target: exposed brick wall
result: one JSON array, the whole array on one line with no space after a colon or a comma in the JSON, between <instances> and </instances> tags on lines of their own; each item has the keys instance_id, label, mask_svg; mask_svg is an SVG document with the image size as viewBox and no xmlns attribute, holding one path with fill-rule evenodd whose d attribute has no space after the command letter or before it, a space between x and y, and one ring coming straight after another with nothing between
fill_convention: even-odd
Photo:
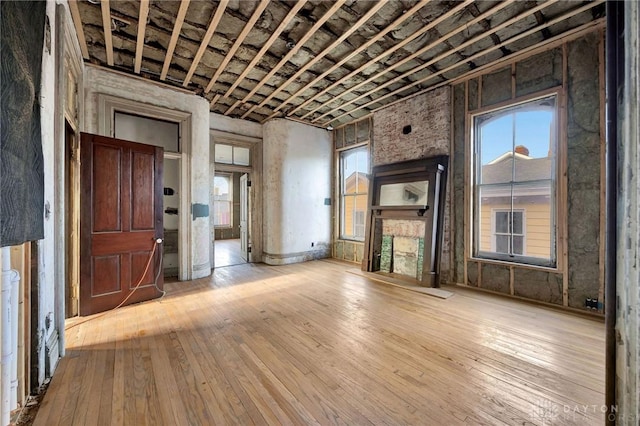
<instances>
[{"instance_id":1,"label":"exposed brick wall","mask_svg":"<svg viewBox=\"0 0 640 426\"><path fill-rule=\"evenodd\" d=\"M372 160L374 166L441 155L449 155L450 149L451 99L449 86L445 86L421 95L413 97L404 101L378 111L373 114L374 142ZM405 126L411 126L411 132L407 134L402 133Z\"/></svg>"}]
</instances>

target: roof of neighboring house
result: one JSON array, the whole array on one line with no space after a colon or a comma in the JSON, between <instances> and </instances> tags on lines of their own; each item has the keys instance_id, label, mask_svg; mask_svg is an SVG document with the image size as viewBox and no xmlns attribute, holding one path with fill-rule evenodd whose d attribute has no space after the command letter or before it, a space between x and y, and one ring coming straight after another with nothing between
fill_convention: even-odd
<instances>
[{"instance_id":1,"label":"roof of neighboring house","mask_svg":"<svg viewBox=\"0 0 640 426\"><path fill-rule=\"evenodd\" d=\"M552 162L553 158L550 157L536 158L527 157L522 155L516 155L515 160L515 182L521 182L551 179ZM482 167L482 184L507 183L512 181L513 155L503 155L501 161L488 163Z\"/></svg>"},{"instance_id":2,"label":"roof of neighboring house","mask_svg":"<svg viewBox=\"0 0 640 426\"><path fill-rule=\"evenodd\" d=\"M354 172L349 176L348 176L345 182L345 187L349 187L355 185L356 180L356 176L358 176L358 181L362 181L366 184L368 185L369 181L368 175L366 173L358 172Z\"/></svg>"}]
</instances>

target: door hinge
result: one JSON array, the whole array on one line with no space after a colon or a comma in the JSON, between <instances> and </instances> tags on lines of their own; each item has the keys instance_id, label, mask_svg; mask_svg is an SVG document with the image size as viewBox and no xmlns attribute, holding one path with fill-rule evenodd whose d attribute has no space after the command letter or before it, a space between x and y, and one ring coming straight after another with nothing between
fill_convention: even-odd
<instances>
[{"instance_id":1,"label":"door hinge","mask_svg":"<svg viewBox=\"0 0 640 426\"><path fill-rule=\"evenodd\" d=\"M248 247L247 250L248 253L251 253L252 251L251 247Z\"/></svg>"},{"instance_id":2,"label":"door hinge","mask_svg":"<svg viewBox=\"0 0 640 426\"><path fill-rule=\"evenodd\" d=\"M251 181L247 181L247 187L251 187Z\"/></svg>"}]
</instances>

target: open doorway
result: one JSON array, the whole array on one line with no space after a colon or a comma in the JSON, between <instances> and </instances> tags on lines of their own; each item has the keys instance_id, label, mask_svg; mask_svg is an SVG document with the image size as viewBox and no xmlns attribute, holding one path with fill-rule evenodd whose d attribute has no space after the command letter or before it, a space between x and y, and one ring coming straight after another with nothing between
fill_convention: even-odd
<instances>
[{"instance_id":1,"label":"open doorway","mask_svg":"<svg viewBox=\"0 0 640 426\"><path fill-rule=\"evenodd\" d=\"M231 266L246 263L250 260L250 199L249 195L250 187L249 173L235 172L216 172L213 181L213 213L214 235L214 267Z\"/></svg>"},{"instance_id":2,"label":"open doorway","mask_svg":"<svg viewBox=\"0 0 640 426\"><path fill-rule=\"evenodd\" d=\"M163 224L164 232L163 255L163 276L169 278L179 276L180 262L180 230L181 176L181 165L180 126L178 122L147 117L131 113L115 110L114 115L114 134L115 138L164 147L163 170Z\"/></svg>"}]
</instances>

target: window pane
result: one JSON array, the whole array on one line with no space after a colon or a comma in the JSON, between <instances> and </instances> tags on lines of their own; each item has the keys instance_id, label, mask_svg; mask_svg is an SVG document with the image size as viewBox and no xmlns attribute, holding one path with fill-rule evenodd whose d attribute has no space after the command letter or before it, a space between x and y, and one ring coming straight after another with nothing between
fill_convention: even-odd
<instances>
[{"instance_id":1,"label":"window pane","mask_svg":"<svg viewBox=\"0 0 640 426\"><path fill-rule=\"evenodd\" d=\"M515 234L523 234L523 216L522 212L513 212L512 215L512 232Z\"/></svg>"},{"instance_id":2,"label":"window pane","mask_svg":"<svg viewBox=\"0 0 640 426\"><path fill-rule=\"evenodd\" d=\"M368 167L368 151L367 147L362 147L340 152L341 210L341 238L360 240L364 240L366 214L368 206L368 192L369 188Z\"/></svg>"},{"instance_id":3,"label":"window pane","mask_svg":"<svg viewBox=\"0 0 640 426\"><path fill-rule=\"evenodd\" d=\"M513 236L513 254L517 254L520 255L524 254L524 237L520 236Z\"/></svg>"},{"instance_id":4,"label":"window pane","mask_svg":"<svg viewBox=\"0 0 640 426\"><path fill-rule=\"evenodd\" d=\"M232 164L233 162L233 147L229 145L219 144L215 144L214 148L215 152L214 161L219 163Z\"/></svg>"},{"instance_id":5,"label":"window pane","mask_svg":"<svg viewBox=\"0 0 640 426\"><path fill-rule=\"evenodd\" d=\"M509 233L508 212L496 212L495 227L496 232L499 233Z\"/></svg>"},{"instance_id":6,"label":"window pane","mask_svg":"<svg viewBox=\"0 0 640 426\"><path fill-rule=\"evenodd\" d=\"M503 253L508 254L509 252L509 236L507 235L497 235L496 238L496 252L499 253Z\"/></svg>"},{"instance_id":7,"label":"window pane","mask_svg":"<svg viewBox=\"0 0 640 426\"><path fill-rule=\"evenodd\" d=\"M246 166L250 165L250 152L249 148L241 147L233 147L233 163L236 165L241 165Z\"/></svg>"}]
</instances>

